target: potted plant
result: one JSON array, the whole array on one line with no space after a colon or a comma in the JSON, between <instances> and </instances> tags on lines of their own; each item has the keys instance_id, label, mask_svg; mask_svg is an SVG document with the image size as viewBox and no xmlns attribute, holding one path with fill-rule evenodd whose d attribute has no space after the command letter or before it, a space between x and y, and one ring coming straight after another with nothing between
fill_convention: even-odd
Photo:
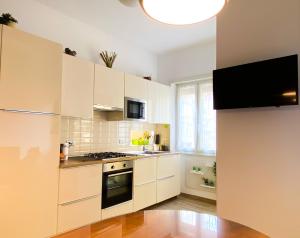
<instances>
[{"instance_id":1,"label":"potted plant","mask_svg":"<svg viewBox=\"0 0 300 238\"><path fill-rule=\"evenodd\" d=\"M0 17L0 24L6 25L8 26L15 27L18 22L15 18L10 15L12 14L7 13L3 13Z\"/></svg>"},{"instance_id":2,"label":"potted plant","mask_svg":"<svg viewBox=\"0 0 300 238\"><path fill-rule=\"evenodd\" d=\"M102 51L101 53L100 51L100 56L104 62L105 64L108 68L112 68L112 66L117 56L118 55L114 52L112 52L108 53L107 51Z\"/></svg>"}]
</instances>

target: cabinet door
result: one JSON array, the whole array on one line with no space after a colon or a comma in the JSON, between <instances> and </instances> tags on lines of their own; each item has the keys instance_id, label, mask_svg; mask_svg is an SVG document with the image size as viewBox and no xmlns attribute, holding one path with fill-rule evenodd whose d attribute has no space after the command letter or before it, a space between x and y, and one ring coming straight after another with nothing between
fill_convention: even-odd
<instances>
[{"instance_id":1,"label":"cabinet door","mask_svg":"<svg viewBox=\"0 0 300 238\"><path fill-rule=\"evenodd\" d=\"M165 156L160 156L157 160L157 178L160 179L167 177L174 176L172 175L177 175L178 171L178 159L177 155L163 155Z\"/></svg>"},{"instance_id":2,"label":"cabinet door","mask_svg":"<svg viewBox=\"0 0 300 238\"><path fill-rule=\"evenodd\" d=\"M92 118L93 114L93 100L94 78L94 64L90 62L83 60L79 59L75 57L64 54L63 57L63 66L62 89L62 103L61 114L65 116L77 117L86 118Z\"/></svg>"},{"instance_id":3,"label":"cabinet door","mask_svg":"<svg viewBox=\"0 0 300 238\"><path fill-rule=\"evenodd\" d=\"M102 218L103 220L118 216L126 214L133 212L133 202L131 199L130 201L124 202L120 204L118 204L114 206L104 209L102 209Z\"/></svg>"},{"instance_id":4,"label":"cabinet door","mask_svg":"<svg viewBox=\"0 0 300 238\"><path fill-rule=\"evenodd\" d=\"M149 88L148 95L148 121L151 123L159 123L160 121L160 84L155 82L149 82L148 85L148 90Z\"/></svg>"},{"instance_id":5,"label":"cabinet door","mask_svg":"<svg viewBox=\"0 0 300 238\"><path fill-rule=\"evenodd\" d=\"M42 115L8 112L0 111L0 214L0 227L1 237L6 238L18 238L25 237L32 238L51 237L55 235L57 223L57 208L59 169L59 149L58 149L60 134L59 123L60 125L60 116Z\"/></svg>"},{"instance_id":6,"label":"cabinet door","mask_svg":"<svg viewBox=\"0 0 300 238\"><path fill-rule=\"evenodd\" d=\"M157 160L157 202L161 202L162 201L178 195L180 194L180 176L179 163L179 159L178 155L163 155L165 156L160 156Z\"/></svg>"},{"instance_id":7,"label":"cabinet door","mask_svg":"<svg viewBox=\"0 0 300 238\"><path fill-rule=\"evenodd\" d=\"M58 44L7 26L3 26L2 35L1 67L0 88L0 108L5 109L9 109L30 111L56 113L60 114L62 65L62 46Z\"/></svg>"},{"instance_id":8,"label":"cabinet door","mask_svg":"<svg viewBox=\"0 0 300 238\"><path fill-rule=\"evenodd\" d=\"M152 158L147 158L136 160L134 162L134 185L142 185L146 183L155 182L156 180L156 169L157 171L156 164L156 158L154 157L150 157Z\"/></svg>"},{"instance_id":9,"label":"cabinet door","mask_svg":"<svg viewBox=\"0 0 300 238\"><path fill-rule=\"evenodd\" d=\"M122 109L124 108L124 73L122 72L116 71L100 65L95 65L95 76L94 99L94 104Z\"/></svg>"},{"instance_id":10,"label":"cabinet door","mask_svg":"<svg viewBox=\"0 0 300 238\"><path fill-rule=\"evenodd\" d=\"M148 100L148 81L144 79L133 75L127 74L125 74L125 97L128 97L143 100Z\"/></svg>"},{"instance_id":11,"label":"cabinet door","mask_svg":"<svg viewBox=\"0 0 300 238\"><path fill-rule=\"evenodd\" d=\"M85 166L70 168L60 169L59 195L59 204L62 204L74 201L93 196L101 194L102 180L102 166L98 164L99 165L93 165Z\"/></svg>"},{"instance_id":12,"label":"cabinet door","mask_svg":"<svg viewBox=\"0 0 300 238\"><path fill-rule=\"evenodd\" d=\"M178 181L175 176L174 175L172 176L160 179L158 179L157 184L157 201L158 203L168 199L176 196L179 195L178 190Z\"/></svg>"},{"instance_id":13,"label":"cabinet door","mask_svg":"<svg viewBox=\"0 0 300 238\"><path fill-rule=\"evenodd\" d=\"M148 183L145 184L137 185L134 188L134 211L137 211L143 209L152 205L156 204L156 181Z\"/></svg>"},{"instance_id":14,"label":"cabinet door","mask_svg":"<svg viewBox=\"0 0 300 238\"><path fill-rule=\"evenodd\" d=\"M94 223L101 220L101 196L96 196L90 198L84 199L80 201L68 204L60 205L58 207L58 233L62 233L70 230Z\"/></svg>"},{"instance_id":15,"label":"cabinet door","mask_svg":"<svg viewBox=\"0 0 300 238\"><path fill-rule=\"evenodd\" d=\"M155 82L149 82L149 86L148 113L148 121L152 123L167 124L171 123L170 122L171 105L171 90L170 86L165 85Z\"/></svg>"},{"instance_id":16,"label":"cabinet door","mask_svg":"<svg viewBox=\"0 0 300 238\"><path fill-rule=\"evenodd\" d=\"M159 118L159 123L164 124L170 124L171 108L171 90L170 86L160 84L160 93L159 102L160 100L159 113L160 117Z\"/></svg>"}]
</instances>

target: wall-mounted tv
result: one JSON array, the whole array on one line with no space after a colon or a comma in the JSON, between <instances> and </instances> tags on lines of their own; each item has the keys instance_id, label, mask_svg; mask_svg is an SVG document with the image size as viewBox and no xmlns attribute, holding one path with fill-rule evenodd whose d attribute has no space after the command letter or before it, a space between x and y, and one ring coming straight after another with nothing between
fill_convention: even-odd
<instances>
[{"instance_id":1,"label":"wall-mounted tv","mask_svg":"<svg viewBox=\"0 0 300 238\"><path fill-rule=\"evenodd\" d=\"M215 70L213 74L214 109L220 110L221 109L247 108L254 107L280 106L287 105L298 105L298 55L294 55L247 64L226 68Z\"/></svg>"}]
</instances>

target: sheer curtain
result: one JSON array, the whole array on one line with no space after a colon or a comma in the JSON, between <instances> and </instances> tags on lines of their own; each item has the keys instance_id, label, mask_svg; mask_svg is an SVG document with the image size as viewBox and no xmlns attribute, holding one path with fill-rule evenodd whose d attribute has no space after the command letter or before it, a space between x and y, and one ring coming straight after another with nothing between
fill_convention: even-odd
<instances>
[{"instance_id":1,"label":"sheer curtain","mask_svg":"<svg viewBox=\"0 0 300 238\"><path fill-rule=\"evenodd\" d=\"M210 154L215 153L216 149L216 114L214 109L213 111L213 87L212 82L203 82L199 83L198 96L199 100L198 113L198 151L205 154Z\"/></svg>"},{"instance_id":2,"label":"sheer curtain","mask_svg":"<svg viewBox=\"0 0 300 238\"><path fill-rule=\"evenodd\" d=\"M201 80L196 82L187 84L181 84L177 86L177 118L176 122L177 134L177 150L184 152L196 152L204 154L214 154L216 149L216 114L213 108L213 89L211 80Z\"/></svg>"},{"instance_id":3,"label":"sheer curtain","mask_svg":"<svg viewBox=\"0 0 300 238\"><path fill-rule=\"evenodd\" d=\"M178 150L183 151L194 151L196 148L196 137L197 136L196 129L196 114L197 100L196 93L197 89L196 85L180 85L177 89L177 146Z\"/></svg>"}]
</instances>

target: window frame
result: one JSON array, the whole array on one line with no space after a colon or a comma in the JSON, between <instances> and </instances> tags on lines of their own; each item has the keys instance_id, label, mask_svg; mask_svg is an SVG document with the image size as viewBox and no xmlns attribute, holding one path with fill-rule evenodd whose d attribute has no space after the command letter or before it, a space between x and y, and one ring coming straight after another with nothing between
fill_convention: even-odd
<instances>
[{"instance_id":1,"label":"window frame","mask_svg":"<svg viewBox=\"0 0 300 238\"><path fill-rule=\"evenodd\" d=\"M203 151L199 150L199 136L200 132L199 125L200 116L199 111L199 105L200 97L199 86L200 84L211 83L213 82L211 75L210 77L200 78L195 80L185 81L178 83L176 83L175 96L176 103L175 104L175 136L176 140L175 141L175 145L176 151L177 151L184 154L207 156L212 156L212 157L216 156L216 151ZM196 132L195 141L195 149L191 151L183 151L179 149L178 142L179 129L178 125L179 119L179 91L180 87L188 86L189 85L193 85L195 86L196 100L196 114L195 118L196 122L196 129L195 127Z\"/></svg>"}]
</instances>

